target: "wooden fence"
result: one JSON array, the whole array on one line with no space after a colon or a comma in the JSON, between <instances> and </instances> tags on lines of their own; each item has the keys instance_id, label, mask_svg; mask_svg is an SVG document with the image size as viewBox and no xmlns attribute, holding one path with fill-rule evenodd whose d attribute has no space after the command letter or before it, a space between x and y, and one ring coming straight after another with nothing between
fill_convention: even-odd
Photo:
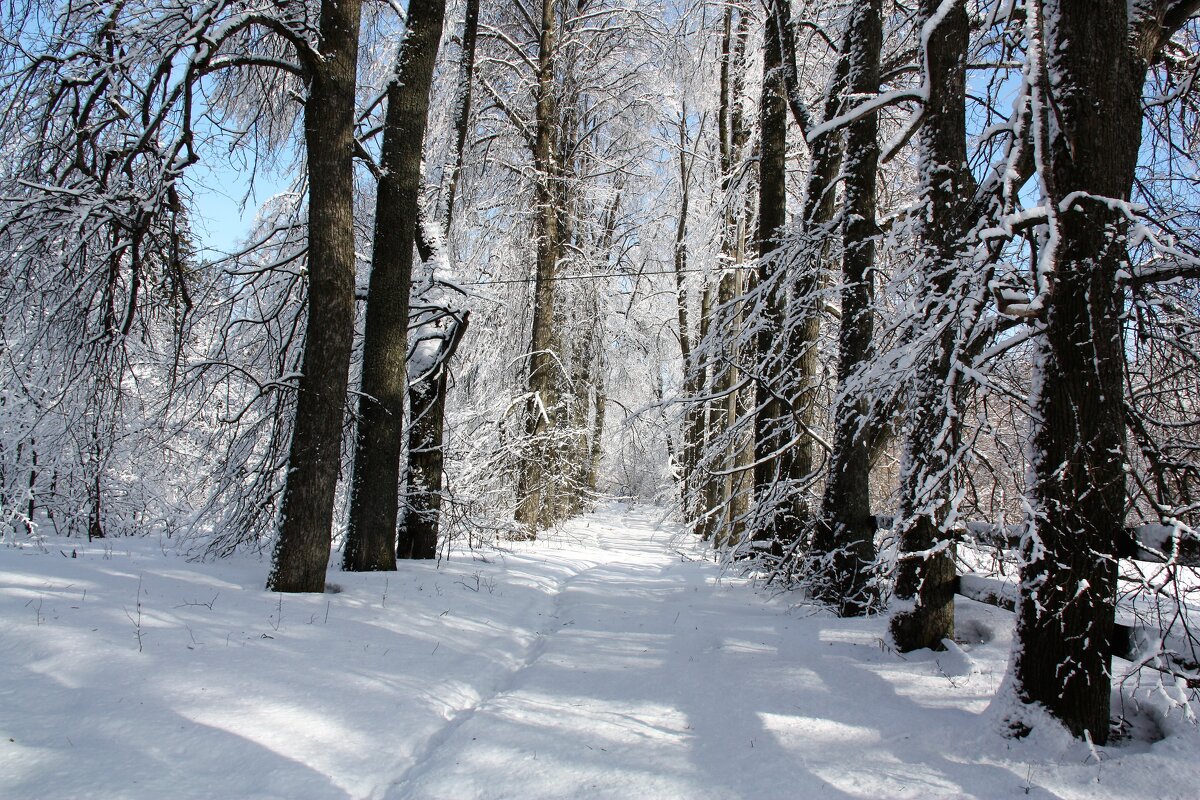
<instances>
[{"instance_id":1,"label":"wooden fence","mask_svg":"<svg viewBox=\"0 0 1200 800\"><path fill-rule=\"evenodd\" d=\"M1192 687L1200 687L1200 645L1187 631L1163 633L1159 628L1118 622L1115 627L1110 655L1176 675ZM1181 536L1174 527L1157 523L1127 528L1117 548L1116 557L1160 564L1169 563L1187 567L1200 567L1200 537ZM957 576L956 594L991 605L1014 610L1018 599L1018 585L999 578L968 573ZM967 522L958 533L961 541L987 547L1014 549L1019 547L1024 525L1004 526L981 522ZM894 517L878 514L875 518L877 528L884 530L893 527Z\"/></svg>"}]
</instances>

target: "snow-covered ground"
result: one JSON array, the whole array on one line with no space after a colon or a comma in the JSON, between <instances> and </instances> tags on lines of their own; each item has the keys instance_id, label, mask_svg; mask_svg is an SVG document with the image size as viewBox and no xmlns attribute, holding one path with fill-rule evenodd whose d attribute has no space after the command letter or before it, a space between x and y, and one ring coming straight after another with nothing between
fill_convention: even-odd
<instances>
[{"instance_id":1,"label":"snow-covered ground","mask_svg":"<svg viewBox=\"0 0 1200 800\"><path fill-rule=\"evenodd\" d=\"M783 596L767 597L709 563L701 546L656 523L658 511L615 507L573 522L543 541L497 550L457 552L447 562L404 563L397 574L330 574L341 591L320 596L275 595L262 590L267 565L252 557L193 564L156 540L8 542L0 550L0 798L521 798L682 798L1180 798L1200 798L1200 734L1179 708L1166 715L1153 689L1123 695L1134 736L1096 750L1044 729L1019 742L1003 737L993 703L1009 651L1011 614L963 599L958 609L963 646L957 653L897 655L887 644L885 619L839 620Z\"/></svg>"}]
</instances>

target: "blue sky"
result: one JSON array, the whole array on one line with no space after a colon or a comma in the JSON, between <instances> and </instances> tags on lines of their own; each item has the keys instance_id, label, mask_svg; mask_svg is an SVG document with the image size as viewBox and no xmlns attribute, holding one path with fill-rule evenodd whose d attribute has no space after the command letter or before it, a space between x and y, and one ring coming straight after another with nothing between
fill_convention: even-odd
<instances>
[{"instance_id":1,"label":"blue sky","mask_svg":"<svg viewBox=\"0 0 1200 800\"><path fill-rule=\"evenodd\" d=\"M193 193L193 210L192 225L195 238L202 251L229 252L237 247L250 230L260 205L283 187L286 181L259 172L251 188L249 175L220 162L210 165L202 161L189 171L187 182Z\"/></svg>"}]
</instances>

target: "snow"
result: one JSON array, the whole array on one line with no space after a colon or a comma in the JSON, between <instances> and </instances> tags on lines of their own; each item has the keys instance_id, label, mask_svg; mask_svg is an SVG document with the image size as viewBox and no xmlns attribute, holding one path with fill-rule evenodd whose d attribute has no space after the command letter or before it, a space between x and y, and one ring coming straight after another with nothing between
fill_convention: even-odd
<instances>
[{"instance_id":1,"label":"snow","mask_svg":"<svg viewBox=\"0 0 1200 800\"><path fill-rule=\"evenodd\" d=\"M887 641L885 617L842 621L801 603L795 594L768 595L712 563L702 545L659 523L656 509L613 507L572 522L538 542L454 553L445 562L404 562L397 573L330 574L342 591L323 595L275 595L262 590L267 565L248 555L210 564L188 562L170 542L151 539L8 541L0 556L0 798L27 798L697 798L1192 798L1200 781L1195 725L1130 687L1120 699L1135 736L1095 750L1044 724L1024 741L1004 737L998 695L1011 643L1012 614L960 598L958 643L945 653L896 654Z\"/></svg>"}]
</instances>

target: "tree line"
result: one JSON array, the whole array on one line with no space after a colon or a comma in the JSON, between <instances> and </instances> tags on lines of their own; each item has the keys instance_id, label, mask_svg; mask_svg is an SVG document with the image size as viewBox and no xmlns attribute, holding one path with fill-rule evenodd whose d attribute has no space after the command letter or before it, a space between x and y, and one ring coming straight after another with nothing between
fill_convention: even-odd
<instances>
[{"instance_id":1,"label":"tree line","mask_svg":"<svg viewBox=\"0 0 1200 800\"><path fill-rule=\"evenodd\" d=\"M1117 563L1127 524L1168 524L1179 542L1195 535L1197 463L1197 76L1200 2L1189 0L754 0L412 0L406 5L354 0L6 3L0 27L0 356L0 506L13 535L46 526L91 537L156 530L184 536L212 555L247 546L272 548L271 590L321 591L335 540L346 570L390 570L399 558L433 558L449 533L528 539L583 510L605 491L671 500L698 537L846 616L890 610L899 649L939 647L953 635L953 594L966 521L1020 522L1018 629L1011 691L1098 744L1109 736L1110 653L1119 597L1154 593L1163 619L1187 614L1191 582L1178 562L1148 573ZM201 241L200 168L252 188L260 174L286 178L235 253L215 253ZM895 518L888 537L876 530L882 513Z\"/></svg>"}]
</instances>

